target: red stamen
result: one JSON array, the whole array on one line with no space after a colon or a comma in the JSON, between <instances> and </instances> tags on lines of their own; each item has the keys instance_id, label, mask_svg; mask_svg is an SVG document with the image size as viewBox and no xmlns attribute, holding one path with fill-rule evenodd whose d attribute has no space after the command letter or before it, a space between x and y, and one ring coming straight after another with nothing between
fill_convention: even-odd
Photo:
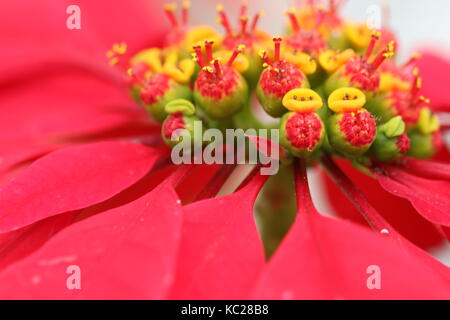
<instances>
[{"instance_id":1,"label":"red stamen","mask_svg":"<svg viewBox=\"0 0 450 320\"><path fill-rule=\"evenodd\" d=\"M247 32L246 30L248 21L249 21L249 18L246 16L244 16L240 18L241 28L241 35L244 36L245 36Z\"/></svg>"},{"instance_id":2,"label":"red stamen","mask_svg":"<svg viewBox=\"0 0 450 320\"><path fill-rule=\"evenodd\" d=\"M261 58L267 65L272 66L272 61L270 61L269 56L268 58L267 52L264 51L262 54Z\"/></svg>"},{"instance_id":3,"label":"red stamen","mask_svg":"<svg viewBox=\"0 0 450 320\"><path fill-rule=\"evenodd\" d=\"M304 158L299 158L296 163L295 170L295 185L296 189L297 211L300 214L309 214L317 212L312 201L309 186L306 167L306 162Z\"/></svg>"},{"instance_id":4,"label":"red stamen","mask_svg":"<svg viewBox=\"0 0 450 320\"><path fill-rule=\"evenodd\" d=\"M197 62L202 69L205 65L205 63L202 51L200 46L194 46L193 48L196 54L197 58Z\"/></svg>"},{"instance_id":5,"label":"red stamen","mask_svg":"<svg viewBox=\"0 0 450 320\"><path fill-rule=\"evenodd\" d=\"M299 24L295 15L292 11L289 11L287 14L290 20L292 27L292 28L294 32L295 33L299 32L301 29Z\"/></svg>"},{"instance_id":6,"label":"red stamen","mask_svg":"<svg viewBox=\"0 0 450 320\"><path fill-rule=\"evenodd\" d=\"M319 9L318 13L317 14L317 18L315 26L317 28L321 25L325 18L325 11L323 9Z\"/></svg>"},{"instance_id":7,"label":"red stamen","mask_svg":"<svg viewBox=\"0 0 450 320\"><path fill-rule=\"evenodd\" d=\"M258 23L261 16L262 16L262 12L259 12L254 15L253 21L251 25L251 30L252 32L256 30L256 27Z\"/></svg>"},{"instance_id":8,"label":"red stamen","mask_svg":"<svg viewBox=\"0 0 450 320\"><path fill-rule=\"evenodd\" d=\"M411 88L411 93L412 99L416 99L418 93L420 88L421 88L421 79L419 76L419 71L417 68L413 70L413 77L414 75L413 82Z\"/></svg>"},{"instance_id":9,"label":"red stamen","mask_svg":"<svg viewBox=\"0 0 450 320\"><path fill-rule=\"evenodd\" d=\"M210 63L213 59L213 52L212 45L215 43L212 41L205 41L205 50L207 62Z\"/></svg>"},{"instance_id":10,"label":"red stamen","mask_svg":"<svg viewBox=\"0 0 450 320\"><path fill-rule=\"evenodd\" d=\"M173 5L166 5L164 9L165 12L169 20L173 26L173 27L177 27L178 25L178 21L174 14L175 6Z\"/></svg>"},{"instance_id":11,"label":"red stamen","mask_svg":"<svg viewBox=\"0 0 450 320\"><path fill-rule=\"evenodd\" d=\"M234 49L232 54L227 63L228 66L231 67L238 55L241 51L240 51L239 47L238 47Z\"/></svg>"},{"instance_id":12,"label":"red stamen","mask_svg":"<svg viewBox=\"0 0 450 320\"><path fill-rule=\"evenodd\" d=\"M249 5L245 2L243 2L240 8L239 18L240 18L246 15L248 6Z\"/></svg>"},{"instance_id":13,"label":"red stamen","mask_svg":"<svg viewBox=\"0 0 450 320\"><path fill-rule=\"evenodd\" d=\"M186 1L183 1L182 10L182 24L186 26L188 23L188 15L189 11L190 3L188 0L184 0Z\"/></svg>"},{"instance_id":14,"label":"red stamen","mask_svg":"<svg viewBox=\"0 0 450 320\"><path fill-rule=\"evenodd\" d=\"M365 55L366 59L369 59L372 53L376 43L379 39L379 35L375 33L373 34L372 34L370 43L368 47Z\"/></svg>"},{"instance_id":15,"label":"red stamen","mask_svg":"<svg viewBox=\"0 0 450 320\"><path fill-rule=\"evenodd\" d=\"M324 156L321 160L322 165L323 165L330 177L358 210L374 230L380 233L385 233L391 236L396 234L394 229L389 224L377 211L369 202L365 196L351 181L332 160L329 156Z\"/></svg>"},{"instance_id":16,"label":"red stamen","mask_svg":"<svg viewBox=\"0 0 450 320\"><path fill-rule=\"evenodd\" d=\"M386 55L388 51L385 49L386 50L382 50L374 60L372 64L374 70L377 70L379 66L383 63L386 58Z\"/></svg>"},{"instance_id":17,"label":"red stamen","mask_svg":"<svg viewBox=\"0 0 450 320\"><path fill-rule=\"evenodd\" d=\"M227 33L227 35L232 36L233 34L233 32L227 15L221 6L219 6L217 10L218 10L220 17L220 22L223 26L225 29Z\"/></svg>"},{"instance_id":18,"label":"red stamen","mask_svg":"<svg viewBox=\"0 0 450 320\"><path fill-rule=\"evenodd\" d=\"M219 60L215 59L217 60L214 60L214 63L215 73L217 77L221 77L222 76L222 72L221 67L219 63Z\"/></svg>"},{"instance_id":19,"label":"red stamen","mask_svg":"<svg viewBox=\"0 0 450 320\"><path fill-rule=\"evenodd\" d=\"M405 62L401 68L402 69L404 69L410 66L415 63L419 58L420 60L420 55L418 54L413 55L406 63Z\"/></svg>"},{"instance_id":20,"label":"red stamen","mask_svg":"<svg viewBox=\"0 0 450 320\"><path fill-rule=\"evenodd\" d=\"M329 10L332 14L333 13L337 11L337 6L335 0L329 0Z\"/></svg>"},{"instance_id":21,"label":"red stamen","mask_svg":"<svg viewBox=\"0 0 450 320\"><path fill-rule=\"evenodd\" d=\"M275 44L274 55L274 61L276 62L280 61L281 45L282 38L273 38L274 44Z\"/></svg>"}]
</instances>

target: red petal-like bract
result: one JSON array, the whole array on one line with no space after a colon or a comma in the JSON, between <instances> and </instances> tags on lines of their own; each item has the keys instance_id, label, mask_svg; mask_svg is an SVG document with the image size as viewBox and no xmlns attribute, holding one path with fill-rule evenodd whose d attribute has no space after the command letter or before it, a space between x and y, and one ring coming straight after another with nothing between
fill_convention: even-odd
<instances>
[{"instance_id":1,"label":"red petal-like bract","mask_svg":"<svg viewBox=\"0 0 450 320\"><path fill-rule=\"evenodd\" d=\"M148 117L143 109L138 107L128 95L120 71L107 65L106 51L116 42L126 41L131 55L143 47L158 45L163 38L166 18L158 13L162 4L159 0L152 1L136 0L131 3L119 2L111 6L108 0L91 1L87 0L68 1L41 0L35 3L25 0L4 0L0 12L0 33L2 37L2 50L0 50L0 84L1 88L0 101L0 125L2 132L0 139L1 152L0 173L11 166L33 159L63 146L75 135L98 134L105 130L148 121ZM66 22L70 16L66 9L72 5L78 5L81 11L81 30L73 30L67 29ZM124 19L127 23L116 23Z\"/></svg>"},{"instance_id":2,"label":"red petal-like bract","mask_svg":"<svg viewBox=\"0 0 450 320\"><path fill-rule=\"evenodd\" d=\"M388 192L381 187L377 180L355 169L350 162L346 161L336 161L339 167L348 177L364 194L368 199L374 208L401 234L415 244L423 248L427 248L434 247L441 244L444 239L443 235L437 230L434 224L423 218L407 200L399 197ZM341 218L355 222L368 227L367 223L363 217L347 198L342 193L338 186L323 171L322 175L325 189L325 195L336 214Z\"/></svg>"},{"instance_id":3,"label":"red petal-like bract","mask_svg":"<svg viewBox=\"0 0 450 320\"><path fill-rule=\"evenodd\" d=\"M68 227L49 240L46 245L26 258L16 263L0 274L0 298L5 299L23 298L44 299L163 299L167 291L174 281L176 255L178 251L182 221L181 206L172 185L172 181L168 179L151 192L129 204L102 213ZM67 272L70 265L79 266L81 290L70 290L66 284L72 280Z\"/></svg>"},{"instance_id":4,"label":"red petal-like bract","mask_svg":"<svg viewBox=\"0 0 450 320\"><path fill-rule=\"evenodd\" d=\"M261 240L258 234L253 214L253 207L256 197L268 176L256 176L246 186L237 192L226 196L196 202L183 208L184 223L174 288L169 297L176 299L241 299L246 296L264 265L264 251Z\"/></svg>"},{"instance_id":5,"label":"red petal-like bract","mask_svg":"<svg viewBox=\"0 0 450 320\"><path fill-rule=\"evenodd\" d=\"M416 176L405 171L394 167L383 166L382 170L376 172L376 176L381 186L387 191L395 195L409 200L419 213L428 220L434 223L445 226L450 226L450 182L441 180L431 180L421 177Z\"/></svg>"},{"instance_id":6,"label":"red petal-like bract","mask_svg":"<svg viewBox=\"0 0 450 320\"><path fill-rule=\"evenodd\" d=\"M418 249L405 246L399 247L397 243L353 224L324 217L318 214L309 197L301 194L306 192L297 179L298 215L291 229L272 258L253 292L253 298L260 299L399 299L433 298L448 299L450 295L450 281L448 268L414 250ZM380 269L381 289L369 289L368 285L373 267Z\"/></svg>"},{"instance_id":7,"label":"red petal-like bract","mask_svg":"<svg viewBox=\"0 0 450 320\"><path fill-rule=\"evenodd\" d=\"M413 174L427 178L441 180L450 180L450 164L446 163L437 162L429 160L425 160L410 158L402 159L400 167L405 170Z\"/></svg>"},{"instance_id":8,"label":"red petal-like bract","mask_svg":"<svg viewBox=\"0 0 450 320\"><path fill-rule=\"evenodd\" d=\"M37 249L57 233L72 223L78 211L71 211L66 213L50 217L23 228L6 233L0 235L0 270L2 270L9 265L23 258Z\"/></svg>"},{"instance_id":9,"label":"red petal-like bract","mask_svg":"<svg viewBox=\"0 0 450 320\"><path fill-rule=\"evenodd\" d=\"M424 96L430 99L430 106L436 111L443 111L450 112L450 96L448 93L448 89L450 86L450 62L442 57L426 51L417 62L417 64L420 70L420 74L424 79L422 88L422 92Z\"/></svg>"},{"instance_id":10,"label":"red petal-like bract","mask_svg":"<svg viewBox=\"0 0 450 320\"><path fill-rule=\"evenodd\" d=\"M114 142L110 141L68 148L52 153L38 160L3 187L0 191L0 233L7 232L26 226L35 222L57 214L82 208L98 203L107 199L128 187L144 176L152 167L155 162L161 155L160 151L137 144L126 142Z\"/></svg>"}]
</instances>

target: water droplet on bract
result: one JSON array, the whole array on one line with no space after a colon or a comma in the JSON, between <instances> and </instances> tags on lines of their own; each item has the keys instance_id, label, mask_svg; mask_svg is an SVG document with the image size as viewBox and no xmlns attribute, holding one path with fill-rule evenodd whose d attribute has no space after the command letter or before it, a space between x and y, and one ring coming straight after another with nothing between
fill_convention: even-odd
<instances>
[{"instance_id":1,"label":"water droplet on bract","mask_svg":"<svg viewBox=\"0 0 450 320\"><path fill-rule=\"evenodd\" d=\"M379 232L382 234L389 234L389 230L384 228L385 229L383 229Z\"/></svg>"}]
</instances>

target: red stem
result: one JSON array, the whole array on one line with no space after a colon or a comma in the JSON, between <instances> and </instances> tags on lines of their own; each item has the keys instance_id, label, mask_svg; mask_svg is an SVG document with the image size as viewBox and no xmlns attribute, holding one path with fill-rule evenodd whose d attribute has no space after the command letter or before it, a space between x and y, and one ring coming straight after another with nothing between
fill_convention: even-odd
<instances>
[{"instance_id":1,"label":"red stem","mask_svg":"<svg viewBox=\"0 0 450 320\"><path fill-rule=\"evenodd\" d=\"M194 201L198 201L210 198L215 197L231 174L235 170L236 164L230 165L223 165L216 173L207 184L204 188L197 196Z\"/></svg>"},{"instance_id":2,"label":"red stem","mask_svg":"<svg viewBox=\"0 0 450 320\"><path fill-rule=\"evenodd\" d=\"M386 229L390 234L394 232L393 228L389 224L368 201L364 194L360 191L332 160L329 156L322 156L321 163L331 178L357 209L363 216L375 232L384 233Z\"/></svg>"},{"instance_id":3,"label":"red stem","mask_svg":"<svg viewBox=\"0 0 450 320\"><path fill-rule=\"evenodd\" d=\"M312 201L309 187L307 174L306 163L305 159L297 159L295 166L295 185L296 189L297 211L300 214L305 214L313 212L317 212Z\"/></svg>"}]
</instances>

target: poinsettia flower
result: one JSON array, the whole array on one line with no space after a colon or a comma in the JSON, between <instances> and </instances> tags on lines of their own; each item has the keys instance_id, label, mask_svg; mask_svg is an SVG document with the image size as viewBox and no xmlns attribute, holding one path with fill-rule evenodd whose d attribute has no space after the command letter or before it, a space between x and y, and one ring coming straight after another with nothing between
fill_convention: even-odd
<instances>
[{"instance_id":1,"label":"poinsettia flower","mask_svg":"<svg viewBox=\"0 0 450 320\"><path fill-rule=\"evenodd\" d=\"M237 165L174 165L169 158L168 138L174 129L192 130L185 124L202 118L194 110L198 107L220 124L234 107L236 122L255 127L262 125L245 103L249 88L258 87L253 76L262 72L256 55L245 56L237 38L237 47L218 50L222 38L211 29L189 25L187 18L189 3L183 2L179 20L172 4L164 8L173 25L163 48L153 48L163 40L159 13L145 1L104 8L86 1L79 2L87 16L82 25L91 32L61 30L51 24L66 18L67 1L54 6L46 2L36 7L32 18L18 10L19 1L5 4L7 30L23 30L12 17L24 15L44 38L36 44L3 29L13 54L5 54L1 81L7 89L0 98L9 107L1 111L2 153L0 200L0 298L86 299L297 299L306 298L343 299L448 298L450 294L450 270L421 249L440 243L449 233L449 164L403 157L410 146L406 128L421 139L416 152L428 155L438 151L439 125L418 90L421 82L414 71L406 93L399 91L395 73L382 103L390 113L381 125L375 122L376 110L364 110L361 103L377 92L377 69L393 52L393 43L376 44L380 37L373 32L366 55L331 56L337 65L313 61L306 53L293 52L288 61L280 60L282 38L275 38L273 62L264 54L267 83L257 84L271 92L282 92L282 96L258 95L261 104L270 109L274 102L284 115L280 123L282 146L270 141L278 156L267 151L263 137L247 136L265 156L280 161L289 178L279 176L281 183L262 175L258 164L228 195L218 195ZM334 182L327 184L333 196L337 185L373 230L348 222L319 215L311 200L306 168L310 160L319 164ZM296 199L295 216L272 257L267 251L267 231L254 221L254 204L261 196L267 213L280 207L260 190L269 184ZM328 79L320 94L304 86L317 69ZM367 275L372 266L382 270L382 290L371 290ZM332 117L326 120L317 114L322 97L326 95ZM70 288L72 267L81 271L81 288ZM194 59L202 68L198 71L185 56L186 44L194 45ZM378 129L394 141L393 145L383 140L370 149ZM248 20L245 5L239 14L244 42ZM127 41L114 47L108 56L119 69L107 67L105 53L113 42ZM352 160L353 166L345 159L343 172L335 163L336 155ZM42 19L41 10L49 10L54 19ZM295 75L302 85L287 88ZM405 125L409 111L418 117ZM333 88L343 81L353 88ZM205 56L195 41L204 41ZM131 21L124 28L115 21ZM359 177L354 166L368 175ZM219 6L223 26L228 24ZM293 72L283 75L284 64ZM22 64L25 54L35 53ZM342 117L342 127L333 118ZM360 223L353 215L342 215ZM376 76L367 76L368 67ZM69 50L77 42L79 50ZM321 10L313 6L314 16ZM372 57L374 47L380 50Z\"/></svg>"}]
</instances>

